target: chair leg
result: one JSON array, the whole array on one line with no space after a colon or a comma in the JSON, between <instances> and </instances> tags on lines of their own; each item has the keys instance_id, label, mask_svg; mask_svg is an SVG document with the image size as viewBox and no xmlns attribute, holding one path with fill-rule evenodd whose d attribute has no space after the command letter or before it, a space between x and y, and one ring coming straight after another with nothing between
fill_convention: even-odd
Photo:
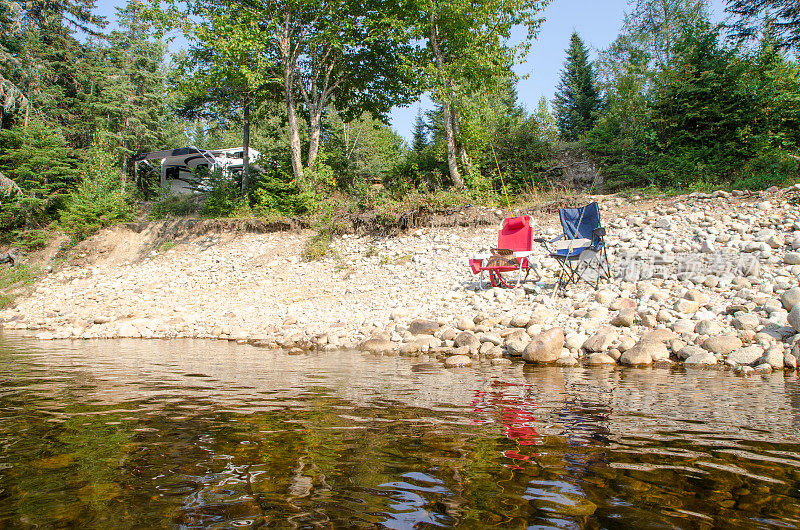
<instances>
[{"instance_id":1,"label":"chair leg","mask_svg":"<svg viewBox=\"0 0 800 530\"><path fill-rule=\"evenodd\" d=\"M603 250L603 260L604 260L607 277L610 283L613 279L613 276L611 270L609 261L606 247L604 246L602 250Z\"/></svg>"}]
</instances>

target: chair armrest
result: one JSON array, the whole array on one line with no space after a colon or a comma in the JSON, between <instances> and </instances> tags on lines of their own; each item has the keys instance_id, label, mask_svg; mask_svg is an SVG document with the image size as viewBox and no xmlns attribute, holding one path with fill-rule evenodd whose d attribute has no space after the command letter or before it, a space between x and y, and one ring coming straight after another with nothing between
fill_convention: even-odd
<instances>
[{"instance_id":1,"label":"chair armrest","mask_svg":"<svg viewBox=\"0 0 800 530\"><path fill-rule=\"evenodd\" d=\"M534 242L545 244L548 241L544 238L542 237L538 237L533 239Z\"/></svg>"},{"instance_id":2,"label":"chair armrest","mask_svg":"<svg viewBox=\"0 0 800 530\"><path fill-rule=\"evenodd\" d=\"M593 235L597 236L598 237L602 237L606 235L606 229L603 227L599 227L593 230Z\"/></svg>"}]
</instances>

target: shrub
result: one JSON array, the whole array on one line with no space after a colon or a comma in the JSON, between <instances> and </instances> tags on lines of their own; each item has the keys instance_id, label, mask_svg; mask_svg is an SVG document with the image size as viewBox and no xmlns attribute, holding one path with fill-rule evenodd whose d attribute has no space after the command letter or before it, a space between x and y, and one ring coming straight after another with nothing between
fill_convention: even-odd
<instances>
[{"instance_id":1,"label":"shrub","mask_svg":"<svg viewBox=\"0 0 800 530\"><path fill-rule=\"evenodd\" d=\"M128 220L133 216L132 197L122 186L120 170L115 166L113 155L101 136L94 143L90 152L90 156L84 167L84 174L75 190L69 196L66 207L61 214L62 225L77 240L84 239L101 229L114 223Z\"/></svg>"},{"instance_id":2,"label":"shrub","mask_svg":"<svg viewBox=\"0 0 800 530\"><path fill-rule=\"evenodd\" d=\"M281 168L276 162L269 160L264 163L264 167L253 177L253 184L250 191L253 215L264 217L270 217L275 214L294 215L307 213L313 208L315 200L314 194L309 191L303 191L298 187L291 174Z\"/></svg>"},{"instance_id":3,"label":"shrub","mask_svg":"<svg viewBox=\"0 0 800 530\"><path fill-rule=\"evenodd\" d=\"M199 195L177 195L169 191L162 193L155 202L151 204L148 215L152 219L156 220L168 217L186 217L198 213L201 207Z\"/></svg>"},{"instance_id":4,"label":"shrub","mask_svg":"<svg viewBox=\"0 0 800 530\"><path fill-rule=\"evenodd\" d=\"M0 199L0 230L11 230L23 227L44 226L57 217L67 198L67 190L78 177L77 161L63 136L57 129L38 120L33 120L26 126L20 123L11 129L0 130L0 171L17 186L14 193L6 191Z\"/></svg>"},{"instance_id":5,"label":"shrub","mask_svg":"<svg viewBox=\"0 0 800 530\"><path fill-rule=\"evenodd\" d=\"M205 197L201 210L201 215L208 218L219 217L231 217L234 213L242 208L246 203L246 199L241 193L240 184L235 180L226 176L219 170L209 171L204 168L199 168L196 172L198 176L208 190Z\"/></svg>"}]
</instances>

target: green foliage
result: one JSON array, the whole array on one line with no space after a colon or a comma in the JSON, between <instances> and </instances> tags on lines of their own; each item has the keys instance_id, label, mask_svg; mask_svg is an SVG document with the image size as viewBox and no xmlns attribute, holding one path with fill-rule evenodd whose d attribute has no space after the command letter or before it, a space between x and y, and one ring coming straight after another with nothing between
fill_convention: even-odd
<instances>
[{"instance_id":1,"label":"green foliage","mask_svg":"<svg viewBox=\"0 0 800 530\"><path fill-rule=\"evenodd\" d=\"M545 97L543 95L538 103L535 119L540 135L540 139L546 142L555 143L558 139L558 132L556 120L550 111L548 103Z\"/></svg>"},{"instance_id":2,"label":"green foliage","mask_svg":"<svg viewBox=\"0 0 800 530\"><path fill-rule=\"evenodd\" d=\"M241 194L241 186L233 179L227 177L219 170L209 171L204 168L198 168L196 172L198 179L202 184L204 188L208 189L200 211L201 215L206 218L223 217L235 217L247 204L247 198Z\"/></svg>"},{"instance_id":3,"label":"green foliage","mask_svg":"<svg viewBox=\"0 0 800 530\"><path fill-rule=\"evenodd\" d=\"M406 149L402 138L391 129L387 124L366 112L346 122L343 115L333 111L326 116L325 125L325 147L321 155L325 163L334 172L336 185L340 190L357 189L366 184L383 180L393 171L398 159L398 155ZM313 176L316 182L331 184L331 175L321 174L314 172Z\"/></svg>"},{"instance_id":4,"label":"green foliage","mask_svg":"<svg viewBox=\"0 0 800 530\"><path fill-rule=\"evenodd\" d=\"M94 143L88 159L84 166L84 174L78 185L70 195L65 208L61 213L61 222L65 229L77 240L84 239L102 228L118 222L129 220L133 213L132 198L122 185L120 173L108 144L108 139L101 136Z\"/></svg>"},{"instance_id":5,"label":"green foliage","mask_svg":"<svg viewBox=\"0 0 800 530\"><path fill-rule=\"evenodd\" d=\"M336 200L330 200L321 204L317 218L313 226L317 233L308 240L300 256L306 261L315 261L323 258L329 253L331 242L334 235L343 233L346 227L346 220L349 216L349 212L346 204Z\"/></svg>"},{"instance_id":6,"label":"green foliage","mask_svg":"<svg viewBox=\"0 0 800 530\"><path fill-rule=\"evenodd\" d=\"M0 309L10 306L14 300L14 292L20 289L30 285L34 282L39 273L37 269L31 268L24 265L17 265L13 267L0 268Z\"/></svg>"},{"instance_id":7,"label":"green foliage","mask_svg":"<svg viewBox=\"0 0 800 530\"><path fill-rule=\"evenodd\" d=\"M503 193L500 175L497 170L497 163L499 163L503 179L509 193L521 193L525 191L548 189L550 185L546 178L546 171L550 166L553 155L551 145L542 136L535 118L528 118L498 135L496 144L493 153L490 148L483 154L481 167L483 174L488 175L491 183L491 188L501 194Z\"/></svg>"},{"instance_id":8,"label":"green foliage","mask_svg":"<svg viewBox=\"0 0 800 530\"><path fill-rule=\"evenodd\" d=\"M797 48L800 43L800 11L796 0L726 0L727 5L725 11L734 18L730 26L732 36L741 42L756 39L761 36L764 25L775 41L779 48L786 49Z\"/></svg>"},{"instance_id":9,"label":"green foliage","mask_svg":"<svg viewBox=\"0 0 800 530\"><path fill-rule=\"evenodd\" d=\"M595 75L592 64L588 58L588 51L578 34L574 32L571 37L569 47L567 51L567 58L556 93L555 106L557 125L561 138L568 141L575 141L584 133L592 128L597 118L601 103Z\"/></svg>"},{"instance_id":10,"label":"green foliage","mask_svg":"<svg viewBox=\"0 0 800 530\"><path fill-rule=\"evenodd\" d=\"M56 223L54 222L44 229L33 229L14 232L13 245L19 248L25 252L31 252L42 248L46 246L56 228Z\"/></svg>"},{"instance_id":11,"label":"green foliage","mask_svg":"<svg viewBox=\"0 0 800 530\"><path fill-rule=\"evenodd\" d=\"M168 192L162 192L154 202L150 206L148 213L149 218L155 220L170 217L187 217L198 213L201 207L199 197L195 195L178 195Z\"/></svg>"},{"instance_id":12,"label":"green foliage","mask_svg":"<svg viewBox=\"0 0 800 530\"><path fill-rule=\"evenodd\" d=\"M3 207L0 211L0 231L23 227L44 226L57 216L67 197L69 186L78 179L77 163L63 136L58 131L38 120L31 120L27 126L20 124L11 129L0 131L0 171L17 185L22 192L3 198Z\"/></svg>"},{"instance_id":13,"label":"green foliage","mask_svg":"<svg viewBox=\"0 0 800 530\"><path fill-rule=\"evenodd\" d=\"M415 119L412 140L412 150L417 153L422 152L429 144L427 128L420 109Z\"/></svg>"},{"instance_id":14,"label":"green foliage","mask_svg":"<svg viewBox=\"0 0 800 530\"><path fill-rule=\"evenodd\" d=\"M315 196L311 192L303 191L298 187L291 174L271 160L262 161L262 167L255 178L251 192L253 213L260 217L269 217L278 214L293 215L304 214L313 208Z\"/></svg>"},{"instance_id":15,"label":"green foliage","mask_svg":"<svg viewBox=\"0 0 800 530\"><path fill-rule=\"evenodd\" d=\"M100 71L96 81L99 94L90 100L90 106L97 122L97 128L105 131L108 138L108 148L113 151L116 158L115 162L122 167L126 179L129 168L128 161L133 154L158 149L164 142L164 127L166 123L165 70L162 66L165 48L161 40L152 38L152 25L143 18L145 7L143 0L128 0L124 7L117 7L117 24L119 29L111 32L106 41L102 41L97 50Z\"/></svg>"},{"instance_id":16,"label":"green foliage","mask_svg":"<svg viewBox=\"0 0 800 530\"><path fill-rule=\"evenodd\" d=\"M800 122L800 71L796 62L788 61L767 37L758 49L747 51L726 48L719 43L719 28L712 28L697 17L695 2L674 0L666 3L670 16L660 18L660 24L669 26L667 31L646 17L628 20L629 33L615 43L603 58L609 97L604 115L585 140L585 145L603 165L606 184L611 191L631 187L655 186L664 189L705 189L720 185L758 187L791 182L797 178L797 162L787 154L796 152L800 143L798 128ZM629 30L634 27L644 32L669 35L668 44L654 42ZM641 13L649 2L641 0L638 6Z\"/></svg>"}]
</instances>

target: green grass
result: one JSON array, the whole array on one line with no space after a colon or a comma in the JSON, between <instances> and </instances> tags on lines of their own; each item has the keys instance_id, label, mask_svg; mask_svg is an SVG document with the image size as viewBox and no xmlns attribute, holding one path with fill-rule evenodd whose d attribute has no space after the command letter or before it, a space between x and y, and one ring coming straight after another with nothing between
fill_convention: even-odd
<instances>
[{"instance_id":1,"label":"green grass","mask_svg":"<svg viewBox=\"0 0 800 530\"><path fill-rule=\"evenodd\" d=\"M18 265L13 267L0 269L0 309L10 306L14 300L14 295L11 291L16 290L31 285L35 280L39 273L38 269L35 269L21 265Z\"/></svg>"},{"instance_id":2,"label":"green grass","mask_svg":"<svg viewBox=\"0 0 800 530\"><path fill-rule=\"evenodd\" d=\"M321 259L327 255L330 249L332 238L332 234L328 232L324 232L320 231L308 240L302 252L302 259L306 261L316 261Z\"/></svg>"},{"instance_id":3,"label":"green grass","mask_svg":"<svg viewBox=\"0 0 800 530\"><path fill-rule=\"evenodd\" d=\"M4 309L10 306L13 302L14 298L12 295L6 294L0 294L0 309Z\"/></svg>"}]
</instances>

